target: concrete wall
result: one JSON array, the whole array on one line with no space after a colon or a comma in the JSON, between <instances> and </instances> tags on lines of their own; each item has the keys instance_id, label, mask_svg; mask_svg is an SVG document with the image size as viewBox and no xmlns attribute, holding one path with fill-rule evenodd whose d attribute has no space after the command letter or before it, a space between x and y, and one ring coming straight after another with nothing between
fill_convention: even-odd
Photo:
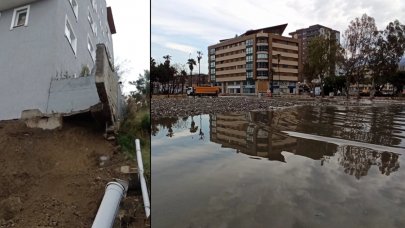
<instances>
[{"instance_id":1,"label":"concrete wall","mask_svg":"<svg viewBox=\"0 0 405 228\"><path fill-rule=\"evenodd\" d=\"M89 77L84 77L69 79L56 80L52 80L49 97L49 101L47 107L47 113L71 114L77 113L83 111L89 110L91 106L98 104L100 100L97 93L94 76L87 76Z\"/></svg>"},{"instance_id":2,"label":"concrete wall","mask_svg":"<svg viewBox=\"0 0 405 228\"><path fill-rule=\"evenodd\" d=\"M0 86L0 120L20 118L21 111L25 109L38 109L45 111L51 77L55 74L55 62L56 38L54 21L58 1L48 0L43 0L30 5L30 12L28 26L17 27L10 31L10 26L12 21L13 9L1 12L0 21L0 77L1 81Z\"/></svg>"},{"instance_id":3,"label":"concrete wall","mask_svg":"<svg viewBox=\"0 0 405 228\"><path fill-rule=\"evenodd\" d=\"M122 97L117 94L120 92L118 84L118 78L117 74L113 71L113 67L107 56L106 49L104 45L100 44L97 47L97 52L96 63L97 67L95 71L95 75L96 85L99 97L101 101L107 109L105 109L105 114L107 117L108 115L112 125L118 121L120 114L117 112L122 108L117 106L122 102L118 102L118 97Z\"/></svg>"},{"instance_id":4,"label":"concrete wall","mask_svg":"<svg viewBox=\"0 0 405 228\"><path fill-rule=\"evenodd\" d=\"M66 73L70 76L79 75L83 65L88 65L90 69L95 65L87 47L87 39L88 33L96 50L96 43L105 42L112 56L113 53L112 44L107 34L108 27L106 5L105 0L97 0L97 11L92 8L90 0L77 0L79 7L77 21L69 1L65 0L40 0L30 4L30 8L28 25L10 29L14 9L1 11L0 23L0 120L15 119L20 118L22 110L38 109L45 114L47 110L48 95L52 78L59 78ZM77 38L77 52L75 56L65 35L65 19L67 15ZM87 18L89 10L97 27L97 37L93 33Z\"/></svg>"}]
</instances>

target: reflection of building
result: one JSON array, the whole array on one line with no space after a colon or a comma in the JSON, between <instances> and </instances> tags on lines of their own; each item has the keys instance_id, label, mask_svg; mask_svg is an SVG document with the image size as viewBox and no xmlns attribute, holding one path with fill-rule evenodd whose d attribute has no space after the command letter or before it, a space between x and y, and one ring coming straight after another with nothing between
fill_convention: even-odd
<instances>
[{"instance_id":1,"label":"reflection of building","mask_svg":"<svg viewBox=\"0 0 405 228\"><path fill-rule=\"evenodd\" d=\"M334 110L325 110L321 108L311 108L311 110L303 109L285 111L276 111L250 112L243 114L224 114L210 115L210 137L211 141L222 145L222 147L235 149L238 152L253 156L258 156L272 160L286 162L282 152L284 151L315 160L320 160L322 165L331 157L336 157L339 164L344 168L344 172L350 175L354 176L358 179L368 174L368 170L373 166L377 166L381 173L388 176L391 173L399 169L398 154L387 152L378 152L367 148L348 146L338 146L334 144L318 140L312 140L288 136L280 131L295 131L299 132L312 131L316 134L336 135L345 138L339 130L342 119L337 116L330 115ZM364 142L371 141L363 134L356 132L353 139ZM313 129L315 125L320 126L323 130L319 130ZM355 119L360 118L347 115L347 119ZM333 126L333 128L326 129L324 125ZM355 129L357 129L357 125L350 124ZM303 115L305 121L299 120ZM324 123L314 122L320 120ZM312 127L307 124L315 124Z\"/></svg>"},{"instance_id":2,"label":"reflection of building","mask_svg":"<svg viewBox=\"0 0 405 228\"><path fill-rule=\"evenodd\" d=\"M281 87L282 93L295 93L298 79L298 40L291 38L282 36L287 24L254 30L250 30L241 35L234 38L222 40L217 44L208 47L208 52L210 83L220 85L224 93L239 93L252 94L266 91L271 88L271 80L274 80L273 86L276 93Z\"/></svg>"},{"instance_id":3,"label":"reflection of building","mask_svg":"<svg viewBox=\"0 0 405 228\"><path fill-rule=\"evenodd\" d=\"M264 157L273 160L285 161L281 152L284 151L294 152L297 139L292 137L289 137L278 131L274 131L273 127L279 126L283 128L283 123L289 125L284 121L274 124L274 112L250 112L246 114L225 114L211 115L210 122L211 134L210 139L214 142L220 144L224 147L236 149L237 151L248 155Z\"/></svg>"}]
</instances>

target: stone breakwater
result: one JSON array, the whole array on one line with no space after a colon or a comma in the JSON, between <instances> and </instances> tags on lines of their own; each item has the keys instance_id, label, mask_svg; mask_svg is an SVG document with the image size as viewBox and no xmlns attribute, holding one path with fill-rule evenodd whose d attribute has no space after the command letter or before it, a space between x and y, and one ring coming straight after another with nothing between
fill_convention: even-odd
<instances>
[{"instance_id":1,"label":"stone breakwater","mask_svg":"<svg viewBox=\"0 0 405 228\"><path fill-rule=\"evenodd\" d=\"M401 104L405 104L405 100L375 100L371 101L368 99L353 99L347 100L342 97L334 98L326 98L322 99L318 98L303 97L279 98L270 98L264 97L260 98L254 97L187 97L169 97L169 98L161 96L155 97L153 95L151 102L151 114L152 118L167 117L180 117L203 114L213 114L235 112L255 111L253 110L261 111L272 110L280 108L297 106L298 105L305 105L326 106L333 105L356 106L366 106L383 105L396 103Z\"/></svg>"}]
</instances>

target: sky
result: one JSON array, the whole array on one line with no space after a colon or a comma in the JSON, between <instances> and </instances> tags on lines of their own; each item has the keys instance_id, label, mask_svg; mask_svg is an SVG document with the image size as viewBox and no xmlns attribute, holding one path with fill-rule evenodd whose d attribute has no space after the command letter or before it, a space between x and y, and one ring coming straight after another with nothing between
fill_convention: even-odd
<instances>
[{"instance_id":1,"label":"sky","mask_svg":"<svg viewBox=\"0 0 405 228\"><path fill-rule=\"evenodd\" d=\"M192 1L187 0L152 0L151 23L151 56L158 62L164 62L163 56L169 54L172 58L171 62L182 64L189 74L189 69L185 64L190 56L197 60L197 51L203 51L203 59L201 59L201 73L208 73L207 54L207 46L218 43L220 39L233 38L236 34L240 35L250 29L256 29L288 23L283 35L288 37L290 32L316 24L320 24L333 29L340 31L342 40L342 35L347 28L351 20L361 16L365 13L374 18L378 29L383 30L388 23L397 19L405 25L405 0L332 0L328 1L322 0L217 0ZM195 66L193 72L195 73L199 66Z\"/></svg>"},{"instance_id":2,"label":"sky","mask_svg":"<svg viewBox=\"0 0 405 228\"><path fill-rule=\"evenodd\" d=\"M120 64L126 72L123 75L121 80L123 83L123 92L126 94L137 89L135 87L128 84L129 81L134 81L139 78L139 74L144 74L144 70L149 70L150 60L150 0L106 0L107 6L111 6L115 25L117 34L112 34L115 64Z\"/></svg>"}]
</instances>

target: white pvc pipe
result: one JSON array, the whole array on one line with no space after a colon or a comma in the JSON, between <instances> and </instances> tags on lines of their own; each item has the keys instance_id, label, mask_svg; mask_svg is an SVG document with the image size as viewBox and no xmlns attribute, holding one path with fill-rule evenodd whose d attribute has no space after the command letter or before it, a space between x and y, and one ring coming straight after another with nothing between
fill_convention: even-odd
<instances>
[{"instance_id":1,"label":"white pvc pipe","mask_svg":"<svg viewBox=\"0 0 405 228\"><path fill-rule=\"evenodd\" d=\"M150 215L150 204L147 187L146 182L144 176L144 170L143 165L141 152L140 147L140 140L138 139L135 140L136 149L136 153L138 168L138 176L140 180L142 193L145 210L146 217L147 219Z\"/></svg>"},{"instance_id":2,"label":"white pvc pipe","mask_svg":"<svg viewBox=\"0 0 405 228\"><path fill-rule=\"evenodd\" d=\"M105 194L103 198L95 219L93 223L92 228L109 228L113 227L114 221L118 212L121 200L126 193L127 188L122 184L118 182L109 182L106 187Z\"/></svg>"}]
</instances>

